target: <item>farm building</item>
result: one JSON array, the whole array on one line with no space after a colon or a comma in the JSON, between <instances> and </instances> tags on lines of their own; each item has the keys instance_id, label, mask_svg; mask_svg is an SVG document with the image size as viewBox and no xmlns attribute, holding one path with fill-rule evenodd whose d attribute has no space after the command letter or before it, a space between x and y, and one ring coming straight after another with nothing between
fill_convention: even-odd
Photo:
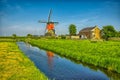
<instances>
[{"instance_id":1,"label":"farm building","mask_svg":"<svg viewBox=\"0 0 120 80\"><path fill-rule=\"evenodd\" d=\"M92 27L88 27L84 28L83 29L79 31L79 35L81 39L100 39L101 38L100 35L100 29L96 26Z\"/></svg>"}]
</instances>

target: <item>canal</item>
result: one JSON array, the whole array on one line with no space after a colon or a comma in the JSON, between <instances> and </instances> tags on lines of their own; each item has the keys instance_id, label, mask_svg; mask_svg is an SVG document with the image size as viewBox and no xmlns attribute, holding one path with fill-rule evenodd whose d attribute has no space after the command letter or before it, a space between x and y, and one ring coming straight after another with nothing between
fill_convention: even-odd
<instances>
[{"instance_id":1,"label":"canal","mask_svg":"<svg viewBox=\"0 0 120 80\"><path fill-rule=\"evenodd\" d=\"M17 42L18 45L21 50L22 51L23 51L26 56L29 57L30 60L34 62L35 66L41 71L51 80L118 80L120 79L119 74L114 73L105 71L105 70L100 69L96 67L95 68L90 66L84 65L86 64L79 63L79 64L74 62L70 60L60 56L50 51L47 51L34 46L32 46L29 44L22 42Z\"/></svg>"}]
</instances>

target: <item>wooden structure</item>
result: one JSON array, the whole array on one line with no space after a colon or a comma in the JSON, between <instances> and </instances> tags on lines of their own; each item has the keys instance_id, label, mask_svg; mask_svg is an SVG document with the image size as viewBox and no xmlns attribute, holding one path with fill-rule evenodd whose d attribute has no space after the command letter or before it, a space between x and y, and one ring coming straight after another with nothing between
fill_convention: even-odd
<instances>
[{"instance_id":1,"label":"wooden structure","mask_svg":"<svg viewBox=\"0 0 120 80\"><path fill-rule=\"evenodd\" d=\"M55 36L55 28L54 28L56 23L57 25L58 23L59 22L54 22L50 21L51 13L52 15L52 11L51 9L48 17L48 21L43 21L39 20L39 23L46 23L45 34L45 36Z\"/></svg>"},{"instance_id":2,"label":"wooden structure","mask_svg":"<svg viewBox=\"0 0 120 80\"><path fill-rule=\"evenodd\" d=\"M95 27L91 27L83 28L83 29L79 31L79 35L81 39L100 39L101 37L100 32L100 28L99 30L98 26L93 26Z\"/></svg>"}]
</instances>

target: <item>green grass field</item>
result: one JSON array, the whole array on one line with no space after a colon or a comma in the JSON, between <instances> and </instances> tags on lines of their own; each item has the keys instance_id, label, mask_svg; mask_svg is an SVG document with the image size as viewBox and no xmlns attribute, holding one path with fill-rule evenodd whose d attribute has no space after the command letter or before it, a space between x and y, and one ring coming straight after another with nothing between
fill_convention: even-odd
<instances>
[{"instance_id":1,"label":"green grass field","mask_svg":"<svg viewBox=\"0 0 120 80\"><path fill-rule=\"evenodd\" d=\"M69 58L79 61L86 62L84 63L92 64L96 66L102 67L108 69L110 71L114 71L118 73L120 73L120 42L105 41L101 42L94 42L93 40L93 42L86 40L65 40L49 39L40 39L38 40L31 40L30 42L31 44L39 47L45 49L50 50L57 53L57 54L68 57Z\"/></svg>"},{"instance_id":2,"label":"green grass field","mask_svg":"<svg viewBox=\"0 0 120 80\"><path fill-rule=\"evenodd\" d=\"M48 78L41 72L37 69L33 63L33 62L30 61L19 49L16 43L14 42L0 42L0 80L48 80Z\"/></svg>"}]
</instances>

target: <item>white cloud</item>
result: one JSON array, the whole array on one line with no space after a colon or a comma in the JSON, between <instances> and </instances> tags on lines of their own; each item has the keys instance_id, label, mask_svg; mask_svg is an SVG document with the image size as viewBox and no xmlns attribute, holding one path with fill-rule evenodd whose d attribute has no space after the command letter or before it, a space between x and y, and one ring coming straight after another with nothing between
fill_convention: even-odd
<instances>
[{"instance_id":1,"label":"white cloud","mask_svg":"<svg viewBox=\"0 0 120 80\"><path fill-rule=\"evenodd\" d=\"M2 4L3 10L4 11L7 13L8 12L14 12L23 10L22 6L21 6L18 4L13 4L7 3L7 0L6 2L3 0Z\"/></svg>"},{"instance_id":2,"label":"white cloud","mask_svg":"<svg viewBox=\"0 0 120 80\"><path fill-rule=\"evenodd\" d=\"M97 18L98 20L99 16L95 15L97 16L92 16L88 18L84 18L86 17L82 18L78 19L79 18L75 19L75 18L71 20L68 21L68 20L65 22L61 21L60 24L59 24L55 27L57 35L58 34L68 34L69 32L68 33L68 28L70 24L75 24L77 28L77 34L82 28L87 27L89 27L97 25L95 22ZM92 24L93 24L93 25L92 26Z\"/></svg>"}]
</instances>

